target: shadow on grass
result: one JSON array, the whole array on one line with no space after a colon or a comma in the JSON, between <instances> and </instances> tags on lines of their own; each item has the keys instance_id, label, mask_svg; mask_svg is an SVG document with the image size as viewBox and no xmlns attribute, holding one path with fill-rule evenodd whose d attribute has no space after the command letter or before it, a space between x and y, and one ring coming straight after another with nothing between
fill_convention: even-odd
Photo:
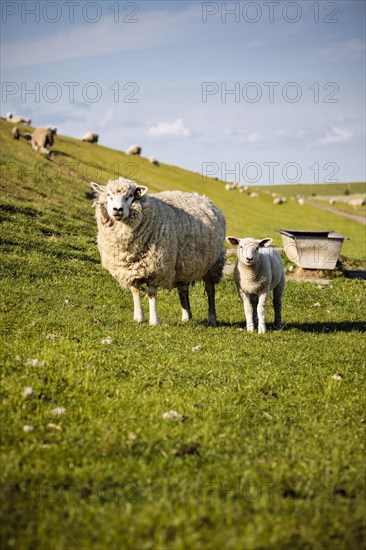
<instances>
[{"instance_id":1,"label":"shadow on grass","mask_svg":"<svg viewBox=\"0 0 366 550\"><path fill-rule=\"evenodd\" d=\"M303 332L321 333L344 332L366 332L366 322L358 321L360 322L342 321L340 322L326 322L304 323L287 323L282 330L288 331L292 329L299 330Z\"/></svg>"}]
</instances>

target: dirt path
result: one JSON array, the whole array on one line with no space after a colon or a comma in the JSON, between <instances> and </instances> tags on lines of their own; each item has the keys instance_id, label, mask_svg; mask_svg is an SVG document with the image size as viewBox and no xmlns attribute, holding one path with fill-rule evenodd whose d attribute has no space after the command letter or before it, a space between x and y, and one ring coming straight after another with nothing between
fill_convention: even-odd
<instances>
[{"instance_id":1,"label":"dirt path","mask_svg":"<svg viewBox=\"0 0 366 550\"><path fill-rule=\"evenodd\" d=\"M337 210L334 209L329 207L319 205L312 202L307 202L308 205L324 210L328 212L348 218L356 222L361 224L366 225L366 218L362 216L356 215L351 214Z\"/></svg>"}]
</instances>

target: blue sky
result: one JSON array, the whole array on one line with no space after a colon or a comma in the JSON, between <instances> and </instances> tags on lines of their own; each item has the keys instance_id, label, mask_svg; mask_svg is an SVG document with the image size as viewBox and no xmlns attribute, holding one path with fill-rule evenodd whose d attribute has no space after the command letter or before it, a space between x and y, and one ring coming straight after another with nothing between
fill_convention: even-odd
<instances>
[{"instance_id":1,"label":"blue sky","mask_svg":"<svg viewBox=\"0 0 366 550\"><path fill-rule=\"evenodd\" d=\"M142 146L144 156L153 156L164 162L224 179L253 184L328 181L365 181L365 1L267 1L220 2L180 1L52 1L2 1L1 31L2 96L1 113L11 112L31 117L34 126L55 125L62 134L79 138L88 130L99 132L101 144L122 150L135 143Z\"/></svg>"}]
</instances>

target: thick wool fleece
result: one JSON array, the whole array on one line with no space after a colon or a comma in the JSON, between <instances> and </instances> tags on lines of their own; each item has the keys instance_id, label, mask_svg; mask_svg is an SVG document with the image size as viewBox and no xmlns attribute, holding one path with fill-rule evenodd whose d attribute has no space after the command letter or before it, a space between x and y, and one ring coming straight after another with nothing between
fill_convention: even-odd
<instances>
[{"instance_id":1,"label":"thick wool fleece","mask_svg":"<svg viewBox=\"0 0 366 550\"><path fill-rule=\"evenodd\" d=\"M143 284L170 289L179 284L187 284L203 279L217 283L221 279L225 255L224 243L226 226L222 212L206 198L195 194L171 191L135 198L131 206L129 217L125 220L117 221L110 218L107 211L106 198L100 195L96 204L96 212L98 227L98 244L103 265L118 281L122 287L140 286ZM114 193L128 193L129 189L133 192L137 186L132 182L115 181L106 185Z\"/></svg>"}]
</instances>

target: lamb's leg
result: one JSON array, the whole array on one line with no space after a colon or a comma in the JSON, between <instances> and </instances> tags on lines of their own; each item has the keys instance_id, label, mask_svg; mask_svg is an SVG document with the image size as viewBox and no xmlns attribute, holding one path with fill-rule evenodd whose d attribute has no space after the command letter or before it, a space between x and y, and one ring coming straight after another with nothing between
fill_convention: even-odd
<instances>
[{"instance_id":1,"label":"lamb's leg","mask_svg":"<svg viewBox=\"0 0 366 550\"><path fill-rule=\"evenodd\" d=\"M190 320L192 317L191 308L190 310L189 293L189 289L188 285L179 285L178 288L179 298L182 310L182 321L184 322Z\"/></svg>"},{"instance_id":2,"label":"lamb's leg","mask_svg":"<svg viewBox=\"0 0 366 550\"><path fill-rule=\"evenodd\" d=\"M250 295L242 291L241 292L241 296L243 303L245 319L246 319L246 327L248 332L253 332L254 330L253 310L253 306L250 297Z\"/></svg>"},{"instance_id":3,"label":"lamb's leg","mask_svg":"<svg viewBox=\"0 0 366 550\"><path fill-rule=\"evenodd\" d=\"M158 315L157 308L157 301L156 297L157 293L157 288L153 286L149 286L148 288L149 310L149 321L150 325L158 325L160 322Z\"/></svg>"},{"instance_id":4,"label":"lamb's leg","mask_svg":"<svg viewBox=\"0 0 366 550\"><path fill-rule=\"evenodd\" d=\"M206 280L205 283L205 290L207 294L208 300L208 324L214 326L216 326L216 319L215 296L215 287L214 283L210 280Z\"/></svg>"},{"instance_id":5,"label":"lamb's leg","mask_svg":"<svg viewBox=\"0 0 366 550\"><path fill-rule=\"evenodd\" d=\"M269 292L267 291L259 295L258 302L257 312L258 314L258 334L262 334L266 332L266 303L268 298Z\"/></svg>"},{"instance_id":6,"label":"lamb's leg","mask_svg":"<svg viewBox=\"0 0 366 550\"><path fill-rule=\"evenodd\" d=\"M280 284L275 287L273 291L273 304L274 308L275 316L274 324L276 329L277 327L279 330L282 326L282 296L284 288L284 285L281 280Z\"/></svg>"},{"instance_id":7,"label":"lamb's leg","mask_svg":"<svg viewBox=\"0 0 366 550\"><path fill-rule=\"evenodd\" d=\"M251 304L253 309L253 320L255 330L257 327L258 329L258 316L257 312L258 304L258 295L256 294L251 294L250 297Z\"/></svg>"},{"instance_id":8,"label":"lamb's leg","mask_svg":"<svg viewBox=\"0 0 366 550\"><path fill-rule=\"evenodd\" d=\"M140 296L140 292L139 288L132 286L131 288L131 292L133 297L134 307L134 320L137 322L142 322L143 320L143 311L141 305Z\"/></svg>"}]
</instances>

